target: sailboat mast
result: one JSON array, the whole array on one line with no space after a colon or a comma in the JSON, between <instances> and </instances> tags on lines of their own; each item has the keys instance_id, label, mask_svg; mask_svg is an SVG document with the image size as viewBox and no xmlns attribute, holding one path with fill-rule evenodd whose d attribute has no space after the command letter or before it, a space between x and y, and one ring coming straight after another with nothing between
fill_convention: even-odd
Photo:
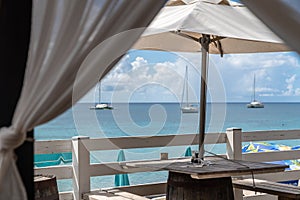
<instances>
[{"instance_id":1,"label":"sailboat mast","mask_svg":"<svg viewBox=\"0 0 300 200\"><path fill-rule=\"evenodd\" d=\"M184 104L184 99L185 91L186 77L186 70L185 72L183 82L182 92L181 101L181 106L185 105Z\"/></svg>"},{"instance_id":2,"label":"sailboat mast","mask_svg":"<svg viewBox=\"0 0 300 200\"><path fill-rule=\"evenodd\" d=\"M255 75L254 73L254 77L253 88L253 99L254 97L253 101L256 101L255 92Z\"/></svg>"},{"instance_id":3,"label":"sailboat mast","mask_svg":"<svg viewBox=\"0 0 300 200\"><path fill-rule=\"evenodd\" d=\"M98 87L99 92L98 99L99 97L98 102L100 105L101 101L101 82L100 79L98 85L99 89Z\"/></svg>"},{"instance_id":4,"label":"sailboat mast","mask_svg":"<svg viewBox=\"0 0 300 200\"><path fill-rule=\"evenodd\" d=\"M187 65L186 68L184 76L183 86L182 93L181 103L182 107L184 105L188 106L188 78L187 69ZM186 98L185 96L186 94Z\"/></svg>"},{"instance_id":5,"label":"sailboat mast","mask_svg":"<svg viewBox=\"0 0 300 200\"><path fill-rule=\"evenodd\" d=\"M188 94L189 96L188 91L188 69L186 65L186 103L187 107L189 105L188 98Z\"/></svg>"}]
</instances>

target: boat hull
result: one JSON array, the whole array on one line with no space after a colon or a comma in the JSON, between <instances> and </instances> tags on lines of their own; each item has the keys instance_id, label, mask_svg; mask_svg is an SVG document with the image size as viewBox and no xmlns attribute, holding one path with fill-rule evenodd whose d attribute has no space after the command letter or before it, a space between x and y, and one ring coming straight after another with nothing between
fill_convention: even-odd
<instances>
[{"instance_id":1,"label":"boat hull","mask_svg":"<svg viewBox=\"0 0 300 200\"><path fill-rule=\"evenodd\" d=\"M112 107L98 108L96 108L98 107L90 107L91 110L111 110L114 108Z\"/></svg>"},{"instance_id":2,"label":"boat hull","mask_svg":"<svg viewBox=\"0 0 300 200\"><path fill-rule=\"evenodd\" d=\"M194 107L182 107L181 109L182 113L198 113L198 108Z\"/></svg>"},{"instance_id":3,"label":"boat hull","mask_svg":"<svg viewBox=\"0 0 300 200\"><path fill-rule=\"evenodd\" d=\"M99 110L110 110L114 108L110 106L109 106L106 104L98 104L95 106L90 107L90 109Z\"/></svg>"},{"instance_id":4,"label":"boat hull","mask_svg":"<svg viewBox=\"0 0 300 200\"><path fill-rule=\"evenodd\" d=\"M264 104L263 104L259 102L252 102L249 104L247 104L247 108L264 108Z\"/></svg>"}]
</instances>

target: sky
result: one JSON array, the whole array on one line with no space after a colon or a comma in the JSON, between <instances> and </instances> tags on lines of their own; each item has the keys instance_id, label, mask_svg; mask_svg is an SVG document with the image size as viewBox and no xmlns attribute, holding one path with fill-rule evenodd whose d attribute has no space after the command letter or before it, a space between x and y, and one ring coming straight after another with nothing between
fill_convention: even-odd
<instances>
[{"instance_id":1,"label":"sky","mask_svg":"<svg viewBox=\"0 0 300 200\"><path fill-rule=\"evenodd\" d=\"M183 97L186 93L183 94L183 84L185 77L185 69L188 68L189 87L188 92L189 101L194 102L199 102L199 94L201 57L201 53L184 53L138 50L130 50L122 59L101 82L101 102L181 102ZM219 55L209 55L208 102L250 102L253 98L253 80L255 75L256 80L255 85L256 99L263 102L300 102L300 55L294 52L275 53L235 54L226 54L222 57ZM79 102L99 102L99 83L87 93Z\"/></svg>"},{"instance_id":2,"label":"sky","mask_svg":"<svg viewBox=\"0 0 300 200\"><path fill-rule=\"evenodd\" d=\"M130 50L105 78L101 82L101 101L106 102L181 102L183 94L183 83L185 76L185 68L188 67L189 90L189 100L193 102L197 102L199 97L199 83L201 60L201 53L178 53L142 50ZM231 54L220 57L220 55L209 55L208 102L250 102L253 95L253 80L255 74L256 80L256 99L265 102L300 102L300 58L298 54L294 52L286 52L282 53L266 53L244 54ZM98 102L98 84L80 101L82 102Z\"/></svg>"}]
</instances>

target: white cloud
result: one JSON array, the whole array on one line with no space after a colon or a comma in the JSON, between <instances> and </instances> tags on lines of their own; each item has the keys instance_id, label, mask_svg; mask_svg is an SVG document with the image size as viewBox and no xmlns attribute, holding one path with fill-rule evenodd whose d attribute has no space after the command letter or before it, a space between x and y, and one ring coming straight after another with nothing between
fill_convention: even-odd
<instances>
[{"instance_id":1,"label":"white cloud","mask_svg":"<svg viewBox=\"0 0 300 200\"><path fill-rule=\"evenodd\" d=\"M299 57L286 53L268 53L264 54L249 54L227 55L222 58L218 55L210 55L209 76L210 92L220 93L226 88L226 98L235 101L248 101L252 93L253 81L253 75L256 74L256 86L257 96L264 97L271 97L275 99L280 96L283 97L300 96L300 83L297 78L299 73L300 66L299 61ZM199 72L201 64L201 54L197 53L177 53L178 59L172 62L160 58L160 62L151 63L151 59L147 60L142 54L140 55L135 52L135 57L130 53L123 57L121 62L108 74L102 82L103 92L103 98L109 98L113 94L116 101L126 101L131 97L136 100L141 100L158 101L163 98L166 101L178 101L181 97L183 82L183 78L185 71L185 66L189 66L189 77L194 99L199 93ZM221 95L220 99L224 99L224 95ZM265 99L258 99L263 101Z\"/></svg>"},{"instance_id":2,"label":"white cloud","mask_svg":"<svg viewBox=\"0 0 300 200\"><path fill-rule=\"evenodd\" d=\"M283 91L282 94L284 96L293 96L295 95L294 84L294 83L296 79L296 74L292 75L289 79L288 77L285 81L287 83L286 90L287 91Z\"/></svg>"},{"instance_id":3,"label":"white cloud","mask_svg":"<svg viewBox=\"0 0 300 200\"><path fill-rule=\"evenodd\" d=\"M298 56L294 56L289 53L258 53L254 54L234 54L226 55L222 58L218 58L216 55L217 62L222 64L223 67L239 68L244 69L242 68L247 68L253 70L255 70L263 68L272 68L286 66L292 66L296 68L300 68L299 58L296 57Z\"/></svg>"},{"instance_id":4,"label":"white cloud","mask_svg":"<svg viewBox=\"0 0 300 200\"><path fill-rule=\"evenodd\" d=\"M291 78L286 79L286 82L289 84L293 84L295 82L296 78L296 74L295 74L290 77Z\"/></svg>"},{"instance_id":5,"label":"white cloud","mask_svg":"<svg viewBox=\"0 0 300 200\"><path fill-rule=\"evenodd\" d=\"M296 88L295 91L295 96L300 96L300 88Z\"/></svg>"},{"instance_id":6,"label":"white cloud","mask_svg":"<svg viewBox=\"0 0 300 200\"><path fill-rule=\"evenodd\" d=\"M272 97L276 95L273 93L263 93L258 96L265 97Z\"/></svg>"},{"instance_id":7,"label":"white cloud","mask_svg":"<svg viewBox=\"0 0 300 200\"><path fill-rule=\"evenodd\" d=\"M113 97L115 101L129 101L131 97L140 98L136 100L139 100L143 101L147 100L160 101L160 99L166 99L167 101L166 95L174 99L177 95L177 100L181 94L182 82L182 75L180 72L182 67L180 61L175 63L170 62L166 62L151 64L146 60L142 57L137 57L129 64L132 66L130 71L128 71L125 73L120 73L119 68L114 69L110 74L103 82L104 85L110 85L113 87L118 87L123 89L114 92Z\"/></svg>"},{"instance_id":8,"label":"white cloud","mask_svg":"<svg viewBox=\"0 0 300 200\"><path fill-rule=\"evenodd\" d=\"M146 61L143 57L136 57L135 62L134 60L131 64L133 68L132 69L132 70L136 70L138 68L142 66L144 66L148 65L147 59Z\"/></svg>"},{"instance_id":9,"label":"white cloud","mask_svg":"<svg viewBox=\"0 0 300 200\"><path fill-rule=\"evenodd\" d=\"M288 99L289 96L296 95L296 88L300 88L300 81L296 79L292 84L288 84L285 79L289 79L295 74L299 75L300 69L300 58L298 54L292 53L260 53L256 54L238 54L224 55L223 59L218 56L211 56L211 59L222 76L224 84L226 89L227 99L236 99L236 101L244 101L248 99L253 89L253 76L256 75L256 86L257 96L265 97L270 96L275 97L270 100L272 101L277 99L281 96L286 95L286 98L280 98L280 102L283 99ZM264 97L260 100L264 101Z\"/></svg>"},{"instance_id":10,"label":"white cloud","mask_svg":"<svg viewBox=\"0 0 300 200\"><path fill-rule=\"evenodd\" d=\"M258 92L275 92L275 93L280 91L278 89L263 87L258 87L258 89L257 87L255 91Z\"/></svg>"}]
</instances>

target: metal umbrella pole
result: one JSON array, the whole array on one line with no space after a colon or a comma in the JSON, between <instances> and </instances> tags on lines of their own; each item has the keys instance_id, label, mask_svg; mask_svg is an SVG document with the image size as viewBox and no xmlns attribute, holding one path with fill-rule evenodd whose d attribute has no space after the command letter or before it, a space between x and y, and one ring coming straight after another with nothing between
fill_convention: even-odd
<instances>
[{"instance_id":1,"label":"metal umbrella pole","mask_svg":"<svg viewBox=\"0 0 300 200\"><path fill-rule=\"evenodd\" d=\"M203 34L199 41L201 45L202 56L201 71L201 77L200 98L200 105L199 126L199 158L204 161L204 152L205 154L204 146L205 132L206 112L206 107L207 99L206 101L207 95L207 82L208 76L207 72L208 64L208 54L209 50L210 36L205 34Z\"/></svg>"}]
</instances>

